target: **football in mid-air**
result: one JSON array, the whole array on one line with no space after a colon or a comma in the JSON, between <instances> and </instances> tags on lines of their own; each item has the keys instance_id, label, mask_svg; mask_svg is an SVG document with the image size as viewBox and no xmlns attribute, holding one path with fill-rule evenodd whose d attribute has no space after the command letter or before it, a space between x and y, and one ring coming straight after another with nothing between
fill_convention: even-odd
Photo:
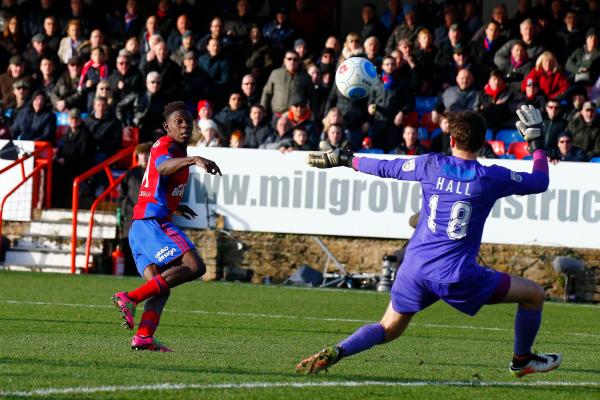
<instances>
[{"instance_id":1,"label":"football in mid-air","mask_svg":"<svg viewBox=\"0 0 600 400\"><path fill-rule=\"evenodd\" d=\"M351 99L360 99L368 96L375 84L377 77L377 71L375 65L365 58L359 57L350 57L341 63L336 70L335 79L336 85L341 94Z\"/></svg>"}]
</instances>

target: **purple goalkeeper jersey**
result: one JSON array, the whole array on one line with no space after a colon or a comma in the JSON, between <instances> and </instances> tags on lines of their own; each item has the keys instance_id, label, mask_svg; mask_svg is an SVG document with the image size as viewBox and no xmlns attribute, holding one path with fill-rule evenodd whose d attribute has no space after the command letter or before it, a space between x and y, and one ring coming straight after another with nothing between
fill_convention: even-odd
<instances>
[{"instance_id":1,"label":"purple goalkeeper jersey","mask_svg":"<svg viewBox=\"0 0 600 400\"><path fill-rule=\"evenodd\" d=\"M476 258L479 251L485 221L497 199L514 194L521 195L544 192L548 185L547 165L544 151L534 155L534 167L532 173L518 173L497 165L484 166L475 160L468 160L436 153L432 153L409 159L381 160L363 157L354 162L355 168L362 172L382 177L421 182L423 204L418 224L405 253L405 257L401 268L405 271L439 283L453 283L467 278L477 265Z\"/></svg>"}]
</instances>

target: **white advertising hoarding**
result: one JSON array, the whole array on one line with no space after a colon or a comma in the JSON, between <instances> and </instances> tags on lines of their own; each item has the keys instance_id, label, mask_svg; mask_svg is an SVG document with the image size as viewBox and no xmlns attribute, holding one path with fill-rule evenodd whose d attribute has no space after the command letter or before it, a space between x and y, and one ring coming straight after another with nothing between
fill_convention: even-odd
<instances>
[{"instance_id":1,"label":"white advertising hoarding","mask_svg":"<svg viewBox=\"0 0 600 400\"><path fill-rule=\"evenodd\" d=\"M214 160L220 166L223 177L213 176L193 167L183 200L198 213L199 217L190 222L178 217L177 223L185 227L204 228L211 225L210 216L215 212L225 216L226 227L236 230L385 238L409 238L412 232L407 219L421 209L421 192L419 183L384 179L342 168L320 170L305 165L306 152L295 152L283 154L277 151L245 149L201 148L188 147L188 155L197 155ZM513 196L499 200L490 215L484 231L483 241L488 243L531 244L588 248L600 248L600 237L598 230L600 219L600 163L562 163L550 166L550 186L547 192L533 196ZM499 164L517 171L531 172L532 161L480 159L483 164ZM370 156L390 159L396 156Z\"/></svg>"},{"instance_id":2,"label":"white advertising hoarding","mask_svg":"<svg viewBox=\"0 0 600 400\"><path fill-rule=\"evenodd\" d=\"M32 197L32 180L30 179L23 185L16 192L9 196L4 206L2 220L19 221L31 221ZM20 166L16 166L0 175L0 204L6 195L18 185L22 180L23 176L22 171ZM14 145L16 146L20 157L26 152L33 152L35 143L32 141L13 141ZM13 163L15 160L8 160L3 158L3 150L9 142L8 140L0 140L0 170ZM29 158L24 163L25 176L33 170L33 158ZM9 153L4 150L4 157Z\"/></svg>"}]
</instances>

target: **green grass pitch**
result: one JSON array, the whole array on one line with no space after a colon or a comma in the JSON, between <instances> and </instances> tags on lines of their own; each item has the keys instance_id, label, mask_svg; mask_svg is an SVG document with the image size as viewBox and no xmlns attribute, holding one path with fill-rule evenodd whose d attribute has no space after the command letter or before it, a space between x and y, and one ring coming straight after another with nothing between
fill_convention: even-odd
<instances>
[{"instance_id":1,"label":"green grass pitch","mask_svg":"<svg viewBox=\"0 0 600 400\"><path fill-rule=\"evenodd\" d=\"M596 306L547 303L535 350L562 352L565 360L557 371L515 379L507 371L512 349L514 305L486 306L475 318L467 317L440 303L416 316L404 336L398 340L344 360L326 373L315 376L295 375L294 366L300 359L342 339L364 323L379 320L388 302L388 294L350 290L327 290L239 284L193 282L174 289L157 334L162 341L173 347L174 353L133 352L129 347L131 333L120 326L120 318L109 300L114 291L134 289L142 279L91 275L77 276L30 273L0 272L0 398L89 399L130 399L151 398L170 399L272 399L354 399L377 398L412 399L600 399L600 312Z\"/></svg>"}]
</instances>

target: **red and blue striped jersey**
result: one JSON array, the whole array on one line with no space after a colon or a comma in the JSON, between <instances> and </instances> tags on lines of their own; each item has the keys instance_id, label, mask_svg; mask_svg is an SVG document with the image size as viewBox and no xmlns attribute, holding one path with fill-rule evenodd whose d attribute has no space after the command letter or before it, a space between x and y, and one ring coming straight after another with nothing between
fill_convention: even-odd
<instances>
[{"instance_id":1,"label":"red and blue striped jersey","mask_svg":"<svg viewBox=\"0 0 600 400\"><path fill-rule=\"evenodd\" d=\"M139 190L138 201L134 208L133 216L133 220L149 218L170 218L182 199L189 174L189 168L183 168L175 174L165 176L161 176L158 171L158 167L166 160L174 158L186 157L187 153L185 148L181 148L170 136L166 135L156 141L152 147L143 179Z\"/></svg>"}]
</instances>

